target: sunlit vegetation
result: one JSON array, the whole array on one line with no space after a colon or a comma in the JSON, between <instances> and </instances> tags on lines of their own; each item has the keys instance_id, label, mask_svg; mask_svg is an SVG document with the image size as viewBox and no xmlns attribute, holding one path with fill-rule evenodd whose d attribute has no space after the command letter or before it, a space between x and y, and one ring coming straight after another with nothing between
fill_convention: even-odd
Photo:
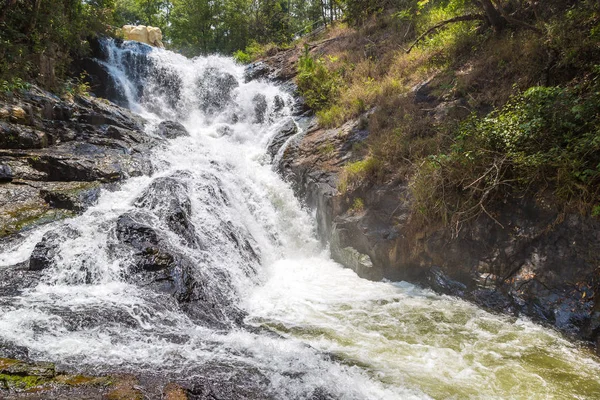
<instances>
[{"instance_id":1,"label":"sunlit vegetation","mask_svg":"<svg viewBox=\"0 0 600 400\"><path fill-rule=\"evenodd\" d=\"M488 10L474 2L459 0L402 1L391 2L349 1L346 18L350 25L325 34L320 40L331 42L310 56L327 70L312 74L308 97L313 98L314 88L328 88L333 75L336 79L336 91L327 97L327 90L318 91L317 116L322 127L335 127L355 118L368 118L369 135L363 161L348 164L343 171L340 189L345 192L355 187L398 180L407 182L411 188L415 215L426 221L461 222L492 211L487 209L508 196L551 196L555 204L593 215L600 214L600 124L599 115L600 5L595 1L538 3L507 0L492 2L493 10ZM499 20L493 22L489 16L495 11Z\"/></svg>"}]
</instances>

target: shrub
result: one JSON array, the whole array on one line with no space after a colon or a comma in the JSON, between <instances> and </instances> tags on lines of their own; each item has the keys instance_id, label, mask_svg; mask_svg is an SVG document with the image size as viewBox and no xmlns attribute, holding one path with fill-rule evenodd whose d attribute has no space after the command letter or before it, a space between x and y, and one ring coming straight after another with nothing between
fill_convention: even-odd
<instances>
[{"instance_id":1,"label":"shrub","mask_svg":"<svg viewBox=\"0 0 600 400\"><path fill-rule=\"evenodd\" d=\"M338 187L339 192L344 193L366 180L375 179L379 176L383 165L379 160L371 156L370 156L362 160L347 164L342 171Z\"/></svg>"},{"instance_id":2,"label":"shrub","mask_svg":"<svg viewBox=\"0 0 600 400\"><path fill-rule=\"evenodd\" d=\"M329 71L325 64L324 58L314 58L309 54L307 50L303 56L299 58L298 69L297 83L300 93L304 96L306 104L314 110L321 110L328 106L339 92L341 81L337 73Z\"/></svg>"},{"instance_id":3,"label":"shrub","mask_svg":"<svg viewBox=\"0 0 600 400\"><path fill-rule=\"evenodd\" d=\"M460 126L455 142L448 153L430 157L422 163L412 181L412 190L419 211L427 216L438 215L447 221L449 212L455 221L464 220L486 211L486 205L508 193L544 190L550 188L562 204L576 206L582 211L595 213L600 203L600 80L598 75L586 83L571 87L533 87L521 94L512 97L506 105L483 118L472 116Z\"/></svg>"}]
</instances>

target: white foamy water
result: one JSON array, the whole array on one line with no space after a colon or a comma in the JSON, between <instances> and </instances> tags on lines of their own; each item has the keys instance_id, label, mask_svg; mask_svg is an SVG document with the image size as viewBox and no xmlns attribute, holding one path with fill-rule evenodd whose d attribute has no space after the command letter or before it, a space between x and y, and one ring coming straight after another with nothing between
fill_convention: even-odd
<instances>
[{"instance_id":1,"label":"white foamy water","mask_svg":"<svg viewBox=\"0 0 600 400\"><path fill-rule=\"evenodd\" d=\"M208 57L191 60L164 50L145 50L164 76L178 77L178 90L166 92L161 80L135 76L137 45L125 44L125 50L110 44L111 58L107 64L131 108L148 120L147 132L151 136L160 121L170 119L183 123L191 136L173 139L153 151L154 176L128 179L116 192L103 192L97 204L79 217L34 231L24 241L10 245L0 255L0 269L26 260L44 233L58 227L63 232L73 232L60 246L55 258L56 265L46 270L36 285L15 295L0 297L0 341L28 348L34 359L54 361L66 367L99 371L153 371L177 378L205 375L207 369L214 372L241 371L260 378L257 384L265 398L304 399L319 395L338 399L600 398L600 366L595 357L551 331L526 321L493 315L460 300L435 294L406 283L368 282L332 261L316 239L313 221L269 163L264 151L277 128L290 118L290 96L268 82L243 82L243 69L228 58ZM153 184L170 177L183 186L190 204L190 219L201 245L190 246L161 219L162 205L149 214L154 228L162 233L172 248L189 260L228 302L247 312L246 323L259 329L241 328L225 313L218 328L190 318L173 297L128 280L130 254L116 245L115 225L120 216L136 211ZM264 121L257 117L257 95L262 95L266 106ZM220 85L231 86L229 94L216 98L210 94L221 89ZM251 247L261 261L248 256ZM286 103L282 109L277 98ZM140 81L144 89L140 98Z\"/></svg>"}]
</instances>

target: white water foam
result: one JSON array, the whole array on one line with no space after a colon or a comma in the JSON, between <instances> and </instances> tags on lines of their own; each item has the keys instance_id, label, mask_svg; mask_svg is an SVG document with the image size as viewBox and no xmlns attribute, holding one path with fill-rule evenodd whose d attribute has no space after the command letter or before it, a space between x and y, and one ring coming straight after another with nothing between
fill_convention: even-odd
<instances>
[{"instance_id":1,"label":"white water foam","mask_svg":"<svg viewBox=\"0 0 600 400\"><path fill-rule=\"evenodd\" d=\"M97 205L63 225L78 233L61 245L56 266L46 271L39 284L11 297L0 298L0 340L27 347L35 358L49 360L71 367L111 371L116 369L157 371L178 376L192 376L204 365L225 365L257 371L269 381L264 397L287 399L307 399L318 390L341 399L482 398L600 398L600 367L595 358L555 333L526 321L493 315L460 300L432 293L405 283L369 282L332 261L316 240L313 220L269 164L264 151L277 128L289 117L290 109L275 110L276 95L290 103L290 96L266 81L243 82L243 68L224 57L204 57L191 60L165 50L149 50L148 57L157 65L178 77L182 83L174 106L155 81L147 80L141 99L125 67L126 52L137 52L135 45L119 47L111 43L108 67L133 110L148 120L148 135L164 119L179 120L191 134L171 141L153 152L155 175L130 179L114 192L103 191ZM200 264L208 259L208 276L220 282L210 269L226 272L231 281L230 299L248 312L247 323L279 332L279 336L236 328L230 330L214 329L193 322L172 298L125 281L127 254L116 253L112 246L116 218L134 209L136 200L158 179L183 172L189 188L193 225L210 239L203 250L187 247L156 218L156 227L165 231L171 245ZM208 113L201 108L202 89L197 85L208 69L236 78L231 102L224 110ZM224 220L250 239L262 258L258 269L253 270L226 237L218 233ZM26 260L37 241L55 225L32 232L27 239L0 254L0 265L7 266ZM264 95L267 106L265 122L256 122L256 95ZM228 202L214 202L214 192L224 192Z\"/></svg>"}]
</instances>

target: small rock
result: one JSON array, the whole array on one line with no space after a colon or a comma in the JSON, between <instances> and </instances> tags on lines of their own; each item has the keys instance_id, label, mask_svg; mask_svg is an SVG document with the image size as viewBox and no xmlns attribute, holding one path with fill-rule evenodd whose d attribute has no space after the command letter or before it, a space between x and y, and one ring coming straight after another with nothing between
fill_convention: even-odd
<instances>
[{"instance_id":1,"label":"small rock","mask_svg":"<svg viewBox=\"0 0 600 400\"><path fill-rule=\"evenodd\" d=\"M298 132L298 128L295 122L290 118L278 131L273 137L271 141L267 147L267 153L273 157L278 153L280 149L290 137L294 135Z\"/></svg>"},{"instance_id":2,"label":"small rock","mask_svg":"<svg viewBox=\"0 0 600 400\"><path fill-rule=\"evenodd\" d=\"M255 123L261 124L265 122L265 118L268 106L265 94L256 94L252 100L254 104L255 118Z\"/></svg>"},{"instance_id":3,"label":"small rock","mask_svg":"<svg viewBox=\"0 0 600 400\"><path fill-rule=\"evenodd\" d=\"M106 395L106 400L143 400L144 396L142 392L137 388L138 380L133 376L123 376L114 383L113 387Z\"/></svg>"},{"instance_id":4,"label":"small rock","mask_svg":"<svg viewBox=\"0 0 600 400\"><path fill-rule=\"evenodd\" d=\"M265 77L271 72L271 68L267 64L263 62L258 62L251 64L246 67L244 72L244 76L245 82L247 82Z\"/></svg>"},{"instance_id":5,"label":"small rock","mask_svg":"<svg viewBox=\"0 0 600 400\"><path fill-rule=\"evenodd\" d=\"M4 119L9 119L10 115L10 111L8 109L4 108L0 108L0 119L6 120Z\"/></svg>"},{"instance_id":6,"label":"small rock","mask_svg":"<svg viewBox=\"0 0 600 400\"><path fill-rule=\"evenodd\" d=\"M11 119L14 123L15 122L23 123L27 121L27 114L23 108L16 106L12 108L11 113Z\"/></svg>"},{"instance_id":7,"label":"small rock","mask_svg":"<svg viewBox=\"0 0 600 400\"><path fill-rule=\"evenodd\" d=\"M66 240L74 238L77 233L74 229L64 227L60 230L48 231L43 237L41 241L36 244L29 260L29 271L40 271L51 267L55 265L55 257L60 249L60 244Z\"/></svg>"},{"instance_id":8,"label":"small rock","mask_svg":"<svg viewBox=\"0 0 600 400\"><path fill-rule=\"evenodd\" d=\"M13 174L11 168L7 165L0 165L0 183L7 183L12 181L13 179Z\"/></svg>"},{"instance_id":9,"label":"small rock","mask_svg":"<svg viewBox=\"0 0 600 400\"><path fill-rule=\"evenodd\" d=\"M174 139L183 136L191 136L187 130L181 123L173 121L162 121L158 126L157 130L157 134L162 137L169 139Z\"/></svg>"},{"instance_id":10,"label":"small rock","mask_svg":"<svg viewBox=\"0 0 600 400\"><path fill-rule=\"evenodd\" d=\"M274 111L277 112L281 111L285 106L285 101L278 95L276 95L274 99Z\"/></svg>"}]
</instances>

